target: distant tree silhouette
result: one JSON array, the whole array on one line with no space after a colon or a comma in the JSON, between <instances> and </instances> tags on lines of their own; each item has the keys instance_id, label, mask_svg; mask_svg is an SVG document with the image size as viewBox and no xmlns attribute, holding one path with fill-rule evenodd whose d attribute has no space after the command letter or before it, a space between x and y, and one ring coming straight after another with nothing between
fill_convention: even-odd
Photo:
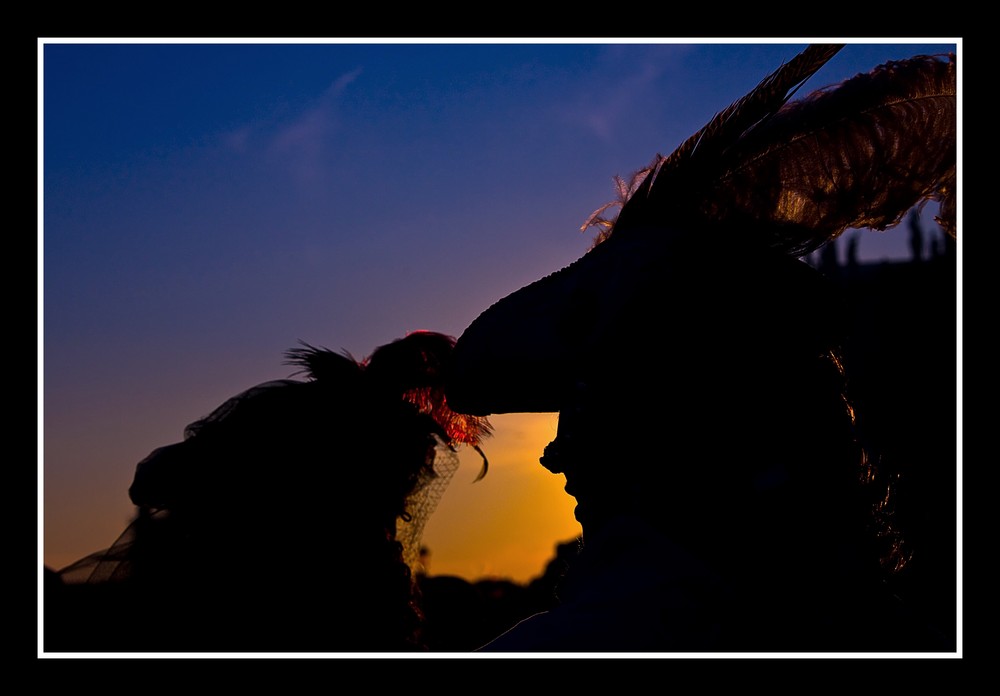
<instances>
[{"instance_id":1,"label":"distant tree silhouette","mask_svg":"<svg viewBox=\"0 0 1000 696\"><path fill-rule=\"evenodd\" d=\"M557 544L555 556L548 562L540 575L525 584L515 583L511 581L486 578L472 581L448 575L424 576L420 577L420 586L426 618L423 635L431 651L460 652L474 650L521 621L535 614L549 610L558 605L558 586L580 552L580 540Z\"/></svg>"}]
</instances>

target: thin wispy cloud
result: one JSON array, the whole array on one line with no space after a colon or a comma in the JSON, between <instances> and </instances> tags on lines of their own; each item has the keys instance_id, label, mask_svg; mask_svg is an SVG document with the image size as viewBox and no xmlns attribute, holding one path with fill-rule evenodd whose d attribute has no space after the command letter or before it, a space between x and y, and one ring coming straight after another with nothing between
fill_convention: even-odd
<instances>
[{"instance_id":1,"label":"thin wispy cloud","mask_svg":"<svg viewBox=\"0 0 1000 696\"><path fill-rule=\"evenodd\" d=\"M599 80L585 80L583 89L568 109L563 110L560 115L566 121L605 142L610 142L626 127L638 108L656 92L664 76L670 74L679 59L690 47L678 45L651 47L648 57L644 56L637 60L634 50L626 54L617 47L609 48L601 72L613 71L619 75L615 80L600 79L598 83L613 86L596 95L586 85Z\"/></svg>"},{"instance_id":2,"label":"thin wispy cloud","mask_svg":"<svg viewBox=\"0 0 1000 696\"><path fill-rule=\"evenodd\" d=\"M269 150L279 154L296 156L313 151L323 143L325 137L333 128L335 116L332 109L328 104L310 109L278 131L271 141Z\"/></svg>"},{"instance_id":3,"label":"thin wispy cloud","mask_svg":"<svg viewBox=\"0 0 1000 696\"><path fill-rule=\"evenodd\" d=\"M360 67L337 77L309 107L279 122L276 127L271 123L253 123L231 130L221 136L222 145L229 151L244 155L273 157L290 175L301 181L314 180L322 176L327 155L339 127L338 110L345 91L358 79L362 72Z\"/></svg>"},{"instance_id":4,"label":"thin wispy cloud","mask_svg":"<svg viewBox=\"0 0 1000 696\"><path fill-rule=\"evenodd\" d=\"M339 98L345 89L357 79L362 74L362 68L359 67L354 70L339 77L332 83L325 96L328 98Z\"/></svg>"},{"instance_id":5,"label":"thin wispy cloud","mask_svg":"<svg viewBox=\"0 0 1000 696\"><path fill-rule=\"evenodd\" d=\"M223 143L228 149L238 153L245 153L249 147L250 140L254 133L254 128L248 125L232 131L223 134L222 139Z\"/></svg>"}]
</instances>

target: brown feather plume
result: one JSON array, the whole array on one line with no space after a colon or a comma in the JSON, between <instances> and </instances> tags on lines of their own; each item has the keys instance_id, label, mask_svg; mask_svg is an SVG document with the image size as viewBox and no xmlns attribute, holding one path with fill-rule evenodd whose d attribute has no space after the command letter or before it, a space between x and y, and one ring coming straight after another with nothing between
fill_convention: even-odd
<instances>
[{"instance_id":1,"label":"brown feather plume","mask_svg":"<svg viewBox=\"0 0 1000 696\"><path fill-rule=\"evenodd\" d=\"M615 232L634 227L692 225L759 236L763 243L798 257L816 249L848 228L863 227L884 230L898 223L909 209L933 199L941 203L940 223L950 235L955 236L956 86L954 57L924 56L889 63L797 101L787 101L797 87L839 50L840 46L811 46L763 81L755 90L731 105L669 155L637 173L641 179L613 226Z\"/></svg>"},{"instance_id":2,"label":"brown feather plume","mask_svg":"<svg viewBox=\"0 0 1000 696\"><path fill-rule=\"evenodd\" d=\"M686 140L667 157L657 156L650 166L633 176L634 192L622 209L614 226L620 229L625 221L639 220L640 224L665 221L656 219L668 213L673 200L686 197L699 182L710 178L730 146L736 143L746 133L765 120L783 106L802 84L843 48L843 44L815 44L809 46L787 63L762 80L755 89L720 112L706 125Z\"/></svg>"}]
</instances>

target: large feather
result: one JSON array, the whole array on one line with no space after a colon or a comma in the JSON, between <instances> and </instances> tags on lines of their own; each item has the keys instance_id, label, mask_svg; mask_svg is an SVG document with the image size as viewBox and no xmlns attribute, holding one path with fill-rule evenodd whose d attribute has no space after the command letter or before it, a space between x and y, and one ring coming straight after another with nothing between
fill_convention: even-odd
<instances>
[{"instance_id":1,"label":"large feather","mask_svg":"<svg viewBox=\"0 0 1000 696\"><path fill-rule=\"evenodd\" d=\"M844 44L815 44L809 46L794 58L760 82L756 88L719 113L705 126L679 146L670 156L664 159L657 174L689 166L693 163L703 163L708 167L717 158L722 158L733 144L737 143L786 104L801 85L843 48Z\"/></svg>"},{"instance_id":2,"label":"large feather","mask_svg":"<svg viewBox=\"0 0 1000 696\"><path fill-rule=\"evenodd\" d=\"M761 81L755 89L720 112L707 124L677 147L672 154L665 158L658 156L648 169L652 172L636 189L618 217L618 228L622 228L624 219L640 218L643 225L667 213L666 206L670 205L671 193L682 183L687 190L714 171L730 146L737 142L742 136L781 108L802 84L843 48L844 44L813 44Z\"/></svg>"},{"instance_id":3,"label":"large feather","mask_svg":"<svg viewBox=\"0 0 1000 696\"><path fill-rule=\"evenodd\" d=\"M956 82L954 57L921 56L889 63L797 101L787 101L787 94L825 61L833 47L811 47L763 81L757 89L721 113L655 167L623 209L614 229L655 224L669 227L698 225L710 232L721 228L760 236L763 243L800 257L836 237L847 228L866 227L883 230L897 224L912 207L933 199L941 202L941 225L955 236L954 207L956 146Z\"/></svg>"}]
</instances>

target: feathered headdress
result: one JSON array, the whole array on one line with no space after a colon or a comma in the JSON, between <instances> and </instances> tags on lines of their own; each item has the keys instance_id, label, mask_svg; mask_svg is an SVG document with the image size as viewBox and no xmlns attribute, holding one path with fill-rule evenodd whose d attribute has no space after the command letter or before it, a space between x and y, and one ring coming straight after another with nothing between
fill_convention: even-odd
<instances>
[{"instance_id":1,"label":"feathered headdress","mask_svg":"<svg viewBox=\"0 0 1000 696\"><path fill-rule=\"evenodd\" d=\"M345 372L362 372L373 389L391 398L400 399L413 404L419 412L430 416L439 427L438 434L447 445L464 444L472 447L483 457L483 469L478 479L485 475L489 464L480 446L481 441L491 433L491 426L485 418L455 412L448 405L444 390L445 368L455 344L454 337L430 331L414 331L399 339L379 347L369 357L357 362L349 355L343 355L304 343L302 347L286 351L287 364L298 366L309 379L316 380L342 379Z\"/></svg>"},{"instance_id":2,"label":"feathered headdress","mask_svg":"<svg viewBox=\"0 0 1000 696\"><path fill-rule=\"evenodd\" d=\"M303 348L287 351L288 363L300 366L309 378L316 380L328 379L339 375L347 364L362 373L369 389L381 398L408 402L438 426L435 433L443 445L426 467L417 473L406 502L406 510L396 522L396 539L402 544L404 561L412 568L418 568L423 530L458 467L454 444L465 444L476 450L482 458L482 467L476 481L482 479L488 471L488 460L479 443L491 433L491 426L485 418L457 413L449 407L444 389L445 369L455 345L454 337L430 331L416 331L380 347L362 361L304 344Z\"/></svg>"},{"instance_id":3,"label":"feathered headdress","mask_svg":"<svg viewBox=\"0 0 1000 696\"><path fill-rule=\"evenodd\" d=\"M614 227L619 231L633 227L695 225L716 229L739 229L741 234L759 234L763 242L795 257L809 253L849 228L867 227L881 231L898 224L907 211L932 199L942 204L938 221L950 235L955 236L956 84L954 57L922 56L887 63L837 85L818 90L798 101L788 101L801 84L840 50L842 45L812 45L760 83L756 89L728 107L666 157L660 157L638 173ZM610 229L609 221L593 216L584 227L598 224Z\"/></svg>"},{"instance_id":4,"label":"feathered headdress","mask_svg":"<svg viewBox=\"0 0 1000 696\"><path fill-rule=\"evenodd\" d=\"M667 157L658 157L630 182L618 179L622 208L616 220L603 217L608 205L598 209L585 224L605 228L594 247L577 262L500 300L472 322L457 343L448 395L454 408L481 414L523 411L558 412L561 396L572 384L574 368L605 345L623 308L634 302L642 284L656 283L670 269L702 262L723 250L732 256L734 248L775 250L794 259L822 246L853 226L885 229L898 223L907 211L932 199L940 202L940 223L954 237L957 130L955 57L919 56L889 63L795 102L789 99L799 87L841 49L842 45L812 45L766 78L752 91L726 108Z\"/></svg>"}]
</instances>

